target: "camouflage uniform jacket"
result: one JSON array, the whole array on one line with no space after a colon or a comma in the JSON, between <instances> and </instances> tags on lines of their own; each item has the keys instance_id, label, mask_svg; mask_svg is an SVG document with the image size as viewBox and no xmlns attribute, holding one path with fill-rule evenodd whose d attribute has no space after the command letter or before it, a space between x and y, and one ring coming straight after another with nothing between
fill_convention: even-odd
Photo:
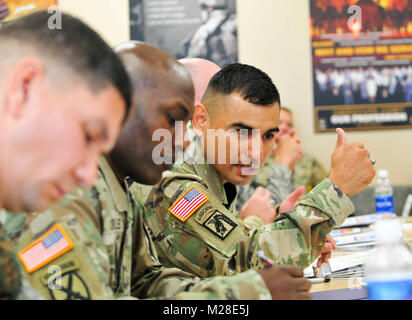
<instances>
[{"instance_id":1,"label":"camouflage uniform jacket","mask_svg":"<svg viewBox=\"0 0 412 320\"><path fill-rule=\"evenodd\" d=\"M318 160L312 156L308 154L304 154L304 155L298 162L295 167L294 172L294 178L296 186L305 186L305 191L309 192L324 179L327 177L327 173L326 169L322 166Z\"/></svg>"},{"instance_id":2,"label":"camouflage uniform jacket","mask_svg":"<svg viewBox=\"0 0 412 320\"><path fill-rule=\"evenodd\" d=\"M5 227L15 243L16 251L27 248L57 225L61 226L74 245L72 249L62 254L38 269L30 273L20 264L23 275L38 292L46 299L89 299L138 298L151 298L172 297L178 299L253 299L264 298L269 299L270 295L263 280L255 273L244 274L237 278L213 279L202 281L192 275L175 268L167 269L161 266L156 258L156 252L145 231L141 217L142 208L132 201L130 193L124 191L128 186L126 179L124 189L120 184L105 158L100 160L98 180L92 189L86 192L79 189L66 197L66 201L39 215L22 216L12 215L7 216ZM61 288L57 288L59 276ZM51 279L57 279L54 283Z\"/></svg>"},{"instance_id":3,"label":"camouflage uniform jacket","mask_svg":"<svg viewBox=\"0 0 412 320\"><path fill-rule=\"evenodd\" d=\"M21 284L20 275L15 255L11 244L8 240L3 233L1 226L0 227L0 300L11 300L16 298L19 292Z\"/></svg>"},{"instance_id":4,"label":"camouflage uniform jacket","mask_svg":"<svg viewBox=\"0 0 412 320\"><path fill-rule=\"evenodd\" d=\"M176 266L202 277L208 277L214 275L229 275L251 269L262 268L263 264L257 256L257 251L262 248L277 264L294 264L307 268L319 255L324 245L326 236L336 225L340 225L354 210L352 203L333 183L326 179L311 192L300 200L294 211L281 214L270 224L258 227L247 226L236 216L235 207L236 197L235 186L228 184L222 185L219 175L213 165L186 162L170 171L166 171L159 183L155 185L146 202L145 223L156 246L161 263L166 266ZM191 201L195 201L195 205L190 205Z\"/></svg>"},{"instance_id":5,"label":"camouflage uniform jacket","mask_svg":"<svg viewBox=\"0 0 412 320\"><path fill-rule=\"evenodd\" d=\"M242 185L238 187L238 201L236 205L237 210L240 211L242 207L250 198L258 187L263 187L271 193L271 198L275 204L279 204L295 189L295 185L292 173L286 165L273 162L273 158L269 158L250 183L246 185Z\"/></svg>"}]
</instances>

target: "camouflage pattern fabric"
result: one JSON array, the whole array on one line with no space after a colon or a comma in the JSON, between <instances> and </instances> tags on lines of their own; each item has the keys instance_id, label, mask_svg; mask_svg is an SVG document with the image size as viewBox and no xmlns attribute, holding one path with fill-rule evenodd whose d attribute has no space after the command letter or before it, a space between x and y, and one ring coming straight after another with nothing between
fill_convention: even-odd
<instances>
[{"instance_id":1,"label":"camouflage pattern fabric","mask_svg":"<svg viewBox=\"0 0 412 320\"><path fill-rule=\"evenodd\" d=\"M91 205L80 200L88 196L83 190L79 189L66 197L64 202L53 206L46 212L28 215L22 214L11 214L4 211L0 213L5 219L4 229L14 246L16 253L27 248L53 228L60 225L74 245L72 249L50 261L35 271L27 270L19 258L19 265L20 271L24 279L43 299L66 300L74 300L104 299L113 297L113 293L109 285L109 276L110 266L106 248L96 226ZM31 299L33 292L27 284L22 289L19 295L19 299Z\"/></svg>"},{"instance_id":2,"label":"camouflage pattern fabric","mask_svg":"<svg viewBox=\"0 0 412 320\"><path fill-rule=\"evenodd\" d=\"M294 178L296 186L304 186L306 193L309 192L324 179L327 177L328 173L324 167L320 163L317 159L312 156L308 154L304 154L302 158L298 162L295 167L294 172Z\"/></svg>"},{"instance_id":3,"label":"camouflage pattern fabric","mask_svg":"<svg viewBox=\"0 0 412 320\"><path fill-rule=\"evenodd\" d=\"M20 289L21 285L21 280L17 260L11 244L8 240L4 234L0 224L0 300L9 300L16 299Z\"/></svg>"},{"instance_id":4,"label":"camouflage pattern fabric","mask_svg":"<svg viewBox=\"0 0 412 320\"><path fill-rule=\"evenodd\" d=\"M33 287L24 277L22 280L22 285L20 289L20 291L16 299L17 300L45 300Z\"/></svg>"},{"instance_id":5,"label":"camouflage pattern fabric","mask_svg":"<svg viewBox=\"0 0 412 320\"><path fill-rule=\"evenodd\" d=\"M61 225L74 244L73 248L30 274L19 260L19 265L25 280L45 299L90 299L139 298L152 299L161 298L184 299L270 299L270 294L262 278L255 271L235 277L217 278L202 280L176 268L166 269L158 261L155 249L142 222L143 205L138 203L127 190L129 186L129 178L121 186L106 159L102 158L99 164L98 180L93 188L86 192L80 189L67 196L64 202L53 207L44 213L25 216L2 212L2 218L7 235L11 238L17 251L27 247L57 224ZM145 193L135 192L143 198Z\"/></svg>"},{"instance_id":6,"label":"camouflage pattern fabric","mask_svg":"<svg viewBox=\"0 0 412 320\"><path fill-rule=\"evenodd\" d=\"M229 277L225 276L215 277L207 279L200 279L177 268L163 268L164 280L155 283L147 296L151 298L169 297L174 299L193 300L255 300L257 299L262 300L271 299L271 295L261 277L256 271L252 270ZM133 200L139 214L139 224L143 226L143 217L146 212L145 203L148 197L153 190L153 186L144 185L134 182L128 184L128 190L132 194ZM149 237L145 240L149 242L150 251L152 252L152 257L160 269L155 247L151 240L157 241ZM148 231L146 227L143 228L148 236ZM143 275L147 270L142 269Z\"/></svg>"},{"instance_id":7,"label":"camouflage pattern fabric","mask_svg":"<svg viewBox=\"0 0 412 320\"><path fill-rule=\"evenodd\" d=\"M177 267L202 277L208 277L216 275L230 275L252 269L262 268L263 264L257 256L257 251L262 248L277 264L293 264L306 268L318 257L324 245L326 236L336 225L340 225L354 210L352 203L332 182L326 179L308 194L301 198L294 211L281 214L270 224L257 228L247 227L237 216L235 208L236 194L228 199L227 190L236 190L234 185L222 185L219 175L213 165L187 162L182 165L175 166L173 170L165 172L160 182L154 186L145 204L145 224L158 252L160 262L167 267ZM182 198L194 187L209 200L194 208L184 222L178 217L180 209L175 209L174 205L180 206Z\"/></svg>"}]
</instances>

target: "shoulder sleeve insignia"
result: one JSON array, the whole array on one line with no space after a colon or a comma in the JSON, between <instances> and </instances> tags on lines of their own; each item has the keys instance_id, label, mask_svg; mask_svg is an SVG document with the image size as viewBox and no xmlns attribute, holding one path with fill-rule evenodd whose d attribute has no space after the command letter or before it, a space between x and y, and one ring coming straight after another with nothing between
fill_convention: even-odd
<instances>
[{"instance_id":1,"label":"shoulder sleeve insignia","mask_svg":"<svg viewBox=\"0 0 412 320\"><path fill-rule=\"evenodd\" d=\"M203 224L204 227L223 240L224 239L228 236L234 228L238 225L230 219L230 218L216 210Z\"/></svg>"},{"instance_id":2,"label":"shoulder sleeve insignia","mask_svg":"<svg viewBox=\"0 0 412 320\"><path fill-rule=\"evenodd\" d=\"M195 186L190 188L180 196L168 210L177 218L183 222L184 222L202 205L210 198L207 196Z\"/></svg>"},{"instance_id":3,"label":"shoulder sleeve insignia","mask_svg":"<svg viewBox=\"0 0 412 320\"><path fill-rule=\"evenodd\" d=\"M40 238L18 253L18 256L28 273L31 273L41 268L65 253L74 247L73 243L63 228L60 224L57 224Z\"/></svg>"},{"instance_id":4,"label":"shoulder sleeve insignia","mask_svg":"<svg viewBox=\"0 0 412 320\"><path fill-rule=\"evenodd\" d=\"M85 280L75 271L70 271L56 278L55 282L49 285L49 291L50 295L53 300L91 300L90 292Z\"/></svg>"}]
</instances>

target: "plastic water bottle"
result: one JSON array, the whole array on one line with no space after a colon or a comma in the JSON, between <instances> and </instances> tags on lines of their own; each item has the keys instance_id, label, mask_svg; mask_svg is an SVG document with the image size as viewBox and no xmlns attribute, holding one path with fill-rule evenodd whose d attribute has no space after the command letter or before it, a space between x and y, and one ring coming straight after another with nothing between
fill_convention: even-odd
<instances>
[{"instance_id":1,"label":"plastic water bottle","mask_svg":"<svg viewBox=\"0 0 412 320\"><path fill-rule=\"evenodd\" d=\"M388 174L388 170L379 170L378 175L378 180L377 185L375 188L376 214L383 214L394 213L393 196L393 188L389 180Z\"/></svg>"},{"instance_id":2,"label":"plastic water bottle","mask_svg":"<svg viewBox=\"0 0 412 320\"><path fill-rule=\"evenodd\" d=\"M408 300L412 299L412 255L403 242L403 236L400 222L395 218L378 219L374 226L377 240L377 246L368 258L364 267L368 293L368 299L373 300Z\"/></svg>"}]
</instances>

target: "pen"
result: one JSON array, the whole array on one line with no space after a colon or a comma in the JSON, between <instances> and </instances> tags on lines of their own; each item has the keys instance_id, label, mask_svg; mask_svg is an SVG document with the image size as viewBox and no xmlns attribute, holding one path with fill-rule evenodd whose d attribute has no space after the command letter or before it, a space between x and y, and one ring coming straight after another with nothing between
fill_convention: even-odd
<instances>
[{"instance_id":1,"label":"pen","mask_svg":"<svg viewBox=\"0 0 412 320\"><path fill-rule=\"evenodd\" d=\"M274 266L275 264L273 260L266 256L264 252L261 250L260 249L257 253L257 255L266 265L267 266Z\"/></svg>"},{"instance_id":2,"label":"pen","mask_svg":"<svg viewBox=\"0 0 412 320\"><path fill-rule=\"evenodd\" d=\"M321 278L309 278L308 280L313 283L319 283L330 282L331 278L330 275L326 275L325 277Z\"/></svg>"},{"instance_id":3,"label":"pen","mask_svg":"<svg viewBox=\"0 0 412 320\"><path fill-rule=\"evenodd\" d=\"M261 250L260 249L257 253L257 256L268 266L272 266L274 265L274 261L265 255L265 253ZM307 279L313 283L317 283L330 282L331 278L330 275L325 275L325 277L319 278L309 278Z\"/></svg>"}]
</instances>

